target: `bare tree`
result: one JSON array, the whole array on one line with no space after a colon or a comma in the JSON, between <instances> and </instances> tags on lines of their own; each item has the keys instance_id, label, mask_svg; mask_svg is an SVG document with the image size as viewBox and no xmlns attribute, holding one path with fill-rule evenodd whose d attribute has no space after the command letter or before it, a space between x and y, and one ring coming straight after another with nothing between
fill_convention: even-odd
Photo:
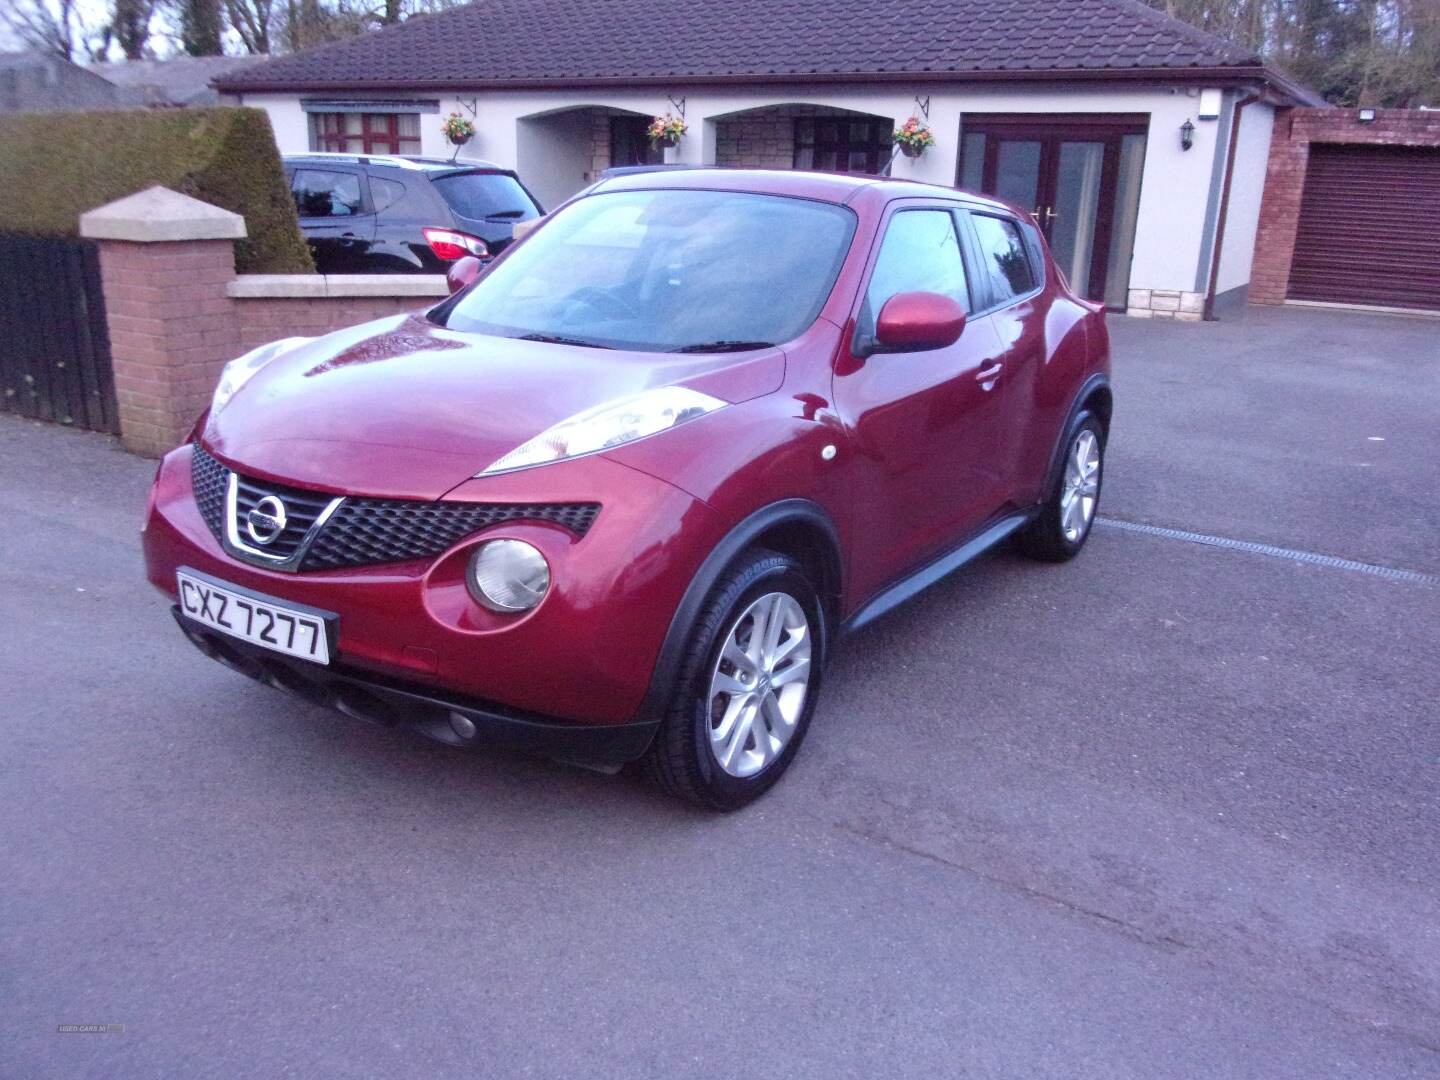
<instances>
[{"instance_id":1,"label":"bare tree","mask_svg":"<svg viewBox=\"0 0 1440 1080\"><path fill-rule=\"evenodd\" d=\"M243 47L250 55L263 55L272 52L272 31L277 15L274 0L226 0L225 11L229 24L239 38Z\"/></svg>"},{"instance_id":2,"label":"bare tree","mask_svg":"<svg viewBox=\"0 0 1440 1080\"><path fill-rule=\"evenodd\" d=\"M1258 52L1337 103L1396 106L1440 103L1440 0L1147 0L1151 6Z\"/></svg>"},{"instance_id":3,"label":"bare tree","mask_svg":"<svg viewBox=\"0 0 1440 1080\"><path fill-rule=\"evenodd\" d=\"M15 0L0 15L0 19L15 36L29 48L51 53L73 61L82 61L91 58L90 33L86 27L77 0Z\"/></svg>"},{"instance_id":4,"label":"bare tree","mask_svg":"<svg viewBox=\"0 0 1440 1080\"><path fill-rule=\"evenodd\" d=\"M156 0L112 0L110 22L104 32L106 52L112 39L118 45L127 60L135 60L145 57L150 37L151 22L156 10Z\"/></svg>"},{"instance_id":5,"label":"bare tree","mask_svg":"<svg viewBox=\"0 0 1440 1080\"><path fill-rule=\"evenodd\" d=\"M464 3L469 0L223 0L226 21L247 53L255 55L300 49L396 24L416 15L442 10Z\"/></svg>"},{"instance_id":6,"label":"bare tree","mask_svg":"<svg viewBox=\"0 0 1440 1080\"><path fill-rule=\"evenodd\" d=\"M173 0L178 18L181 46L189 56L221 55L223 51L223 23L220 0Z\"/></svg>"}]
</instances>

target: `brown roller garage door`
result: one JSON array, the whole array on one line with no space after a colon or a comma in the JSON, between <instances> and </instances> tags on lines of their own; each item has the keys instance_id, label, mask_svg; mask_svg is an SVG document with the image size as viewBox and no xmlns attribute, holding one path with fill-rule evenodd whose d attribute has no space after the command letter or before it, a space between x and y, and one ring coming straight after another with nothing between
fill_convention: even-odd
<instances>
[{"instance_id":1,"label":"brown roller garage door","mask_svg":"<svg viewBox=\"0 0 1440 1080\"><path fill-rule=\"evenodd\" d=\"M1288 294L1291 299L1440 310L1440 148L1420 148L1311 144Z\"/></svg>"}]
</instances>

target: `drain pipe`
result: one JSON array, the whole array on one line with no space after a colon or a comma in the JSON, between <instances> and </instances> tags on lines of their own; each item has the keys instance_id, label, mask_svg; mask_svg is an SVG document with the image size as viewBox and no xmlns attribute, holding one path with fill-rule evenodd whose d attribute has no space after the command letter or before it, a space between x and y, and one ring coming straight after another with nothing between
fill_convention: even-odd
<instances>
[{"instance_id":1,"label":"drain pipe","mask_svg":"<svg viewBox=\"0 0 1440 1080\"><path fill-rule=\"evenodd\" d=\"M1221 204L1218 216L1208 284L1203 310L1203 320L1215 321L1214 311L1218 282L1218 275L1223 249L1236 154L1243 110L1262 99L1263 94L1256 92L1243 97L1235 103L1230 134L1221 199Z\"/></svg>"}]
</instances>

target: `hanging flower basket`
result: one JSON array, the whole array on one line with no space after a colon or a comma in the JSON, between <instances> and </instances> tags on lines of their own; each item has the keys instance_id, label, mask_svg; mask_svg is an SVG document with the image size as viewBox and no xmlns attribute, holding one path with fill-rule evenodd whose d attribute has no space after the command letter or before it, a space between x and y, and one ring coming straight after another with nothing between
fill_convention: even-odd
<instances>
[{"instance_id":1,"label":"hanging flower basket","mask_svg":"<svg viewBox=\"0 0 1440 1080\"><path fill-rule=\"evenodd\" d=\"M653 145L669 149L677 146L682 136L689 130L683 117L678 117L668 112L663 116L655 116L647 130L647 135Z\"/></svg>"},{"instance_id":2,"label":"hanging flower basket","mask_svg":"<svg viewBox=\"0 0 1440 1080\"><path fill-rule=\"evenodd\" d=\"M893 132L893 140L907 158L918 158L936 143L933 133L927 124L912 116Z\"/></svg>"},{"instance_id":3,"label":"hanging flower basket","mask_svg":"<svg viewBox=\"0 0 1440 1080\"><path fill-rule=\"evenodd\" d=\"M457 112L451 112L442 123L442 129L447 140L457 148L466 144L472 139L475 133L475 128L472 122Z\"/></svg>"}]
</instances>

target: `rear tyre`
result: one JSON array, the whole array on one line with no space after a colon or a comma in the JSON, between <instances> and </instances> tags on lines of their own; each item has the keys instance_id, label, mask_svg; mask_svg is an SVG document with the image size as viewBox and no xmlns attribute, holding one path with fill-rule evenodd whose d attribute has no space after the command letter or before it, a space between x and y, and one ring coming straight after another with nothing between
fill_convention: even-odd
<instances>
[{"instance_id":1,"label":"rear tyre","mask_svg":"<svg viewBox=\"0 0 1440 1080\"><path fill-rule=\"evenodd\" d=\"M666 792L701 806L720 811L736 810L757 798L778 781L795 756L807 730L819 692L826 639L823 610L816 587L794 558L759 549L745 553L716 583L694 627L668 711L643 763L644 771Z\"/></svg>"},{"instance_id":2,"label":"rear tyre","mask_svg":"<svg viewBox=\"0 0 1440 1080\"><path fill-rule=\"evenodd\" d=\"M1055 484L1042 507L1040 514L1016 535L1016 547L1023 554L1042 561L1061 562L1073 558L1083 547L1090 533L1098 506L1103 476L1103 460L1105 445L1105 430L1096 416L1082 411L1073 421L1066 436L1063 461Z\"/></svg>"}]
</instances>

